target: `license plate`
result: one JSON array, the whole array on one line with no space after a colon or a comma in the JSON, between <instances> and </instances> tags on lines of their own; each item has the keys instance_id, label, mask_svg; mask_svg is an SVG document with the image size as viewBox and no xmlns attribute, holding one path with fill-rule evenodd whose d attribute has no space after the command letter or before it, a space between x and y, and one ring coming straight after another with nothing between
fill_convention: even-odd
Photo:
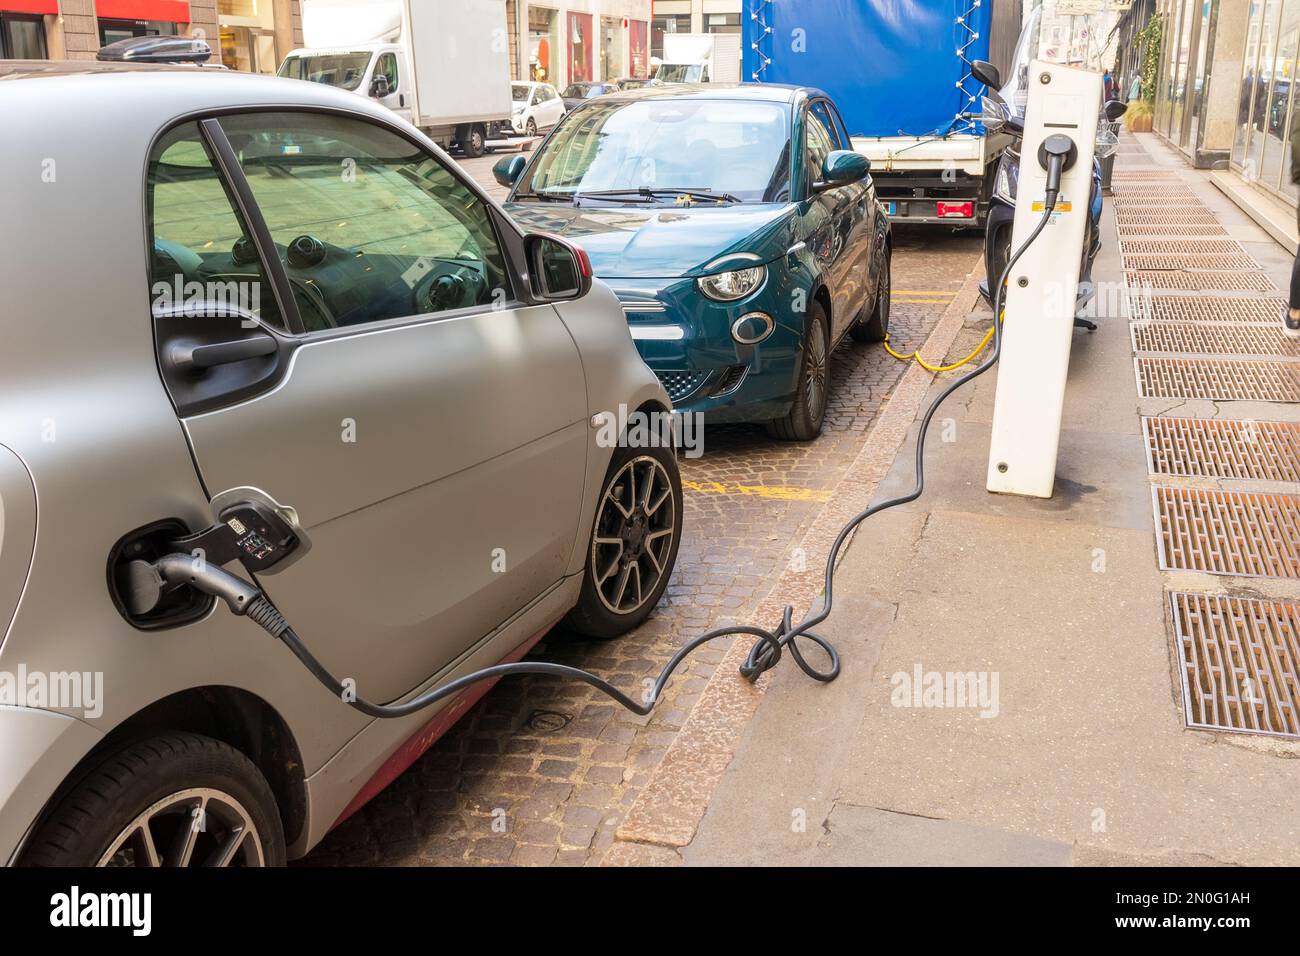
<instances>
[{"instance_id":1,"label":"license plate","mask_svg":"<svg viewBox=\"0 0 1300 956\"><path fill-rule=\"evenodd\" d=\"M887 215L892 216L896 215L897 204L894 202L887 202L883 205L885 205Z\"/></svg>"}]
</instances>

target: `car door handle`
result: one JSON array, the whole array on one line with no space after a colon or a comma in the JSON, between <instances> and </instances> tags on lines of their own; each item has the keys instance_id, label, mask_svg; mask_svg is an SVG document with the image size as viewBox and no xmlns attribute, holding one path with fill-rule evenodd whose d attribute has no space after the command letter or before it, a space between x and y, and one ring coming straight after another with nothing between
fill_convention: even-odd
<instances>
[{"instance_id":1,"label":"car door handle","mask_svg":"<svg viewBox=\"0 0 1300 956\"><path fill-rule=\"evenodd\" d=\"M262 333L249 338L215 343L202 343L189 340L176 341L169 346L167 356L171 366L182 371L200 371L218 366L274 354L280 348L277 340L268 334Z\"/></svg>"}]
</instances>

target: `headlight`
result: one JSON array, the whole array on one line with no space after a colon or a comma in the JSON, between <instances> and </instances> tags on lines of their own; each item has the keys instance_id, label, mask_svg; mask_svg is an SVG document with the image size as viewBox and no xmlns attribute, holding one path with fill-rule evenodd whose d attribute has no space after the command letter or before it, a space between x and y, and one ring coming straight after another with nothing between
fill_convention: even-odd
<instances>
[{"instance_id":1,"label":"headlight","mask_svg":"<svg viewBox=\"0 0 1300 956\"><path fill-rule=\"evenodd\" d=\"M1004 201L1013 204L1016 200L1020 162L1019 155L1008 148L999 163L995 181L995 195Z\"/></svg>"},{"instance_id":2,"label":"headlight","mask_svg":"<svg viewBox=\"0 0 1300 956\"><path fill-rule=\"evenodd\" d=\"M697 279L698 288L705 296L716 301L731 302L745 298L758 289L764 282L767 271L766 266L761 265L722 273Z\"/></svg>"},{"instance_id":3,"label":"headlight","mask_svg":"<svg viewBox=\"0 0 1300 956\"><path fill-rule=\"evenodd\" d=\"M982 96L981 101L981 121L986 130L993 132L1000 130L1004 127L1007 113L1001 104L987 96Z\"/></svg>"}]
</instances>

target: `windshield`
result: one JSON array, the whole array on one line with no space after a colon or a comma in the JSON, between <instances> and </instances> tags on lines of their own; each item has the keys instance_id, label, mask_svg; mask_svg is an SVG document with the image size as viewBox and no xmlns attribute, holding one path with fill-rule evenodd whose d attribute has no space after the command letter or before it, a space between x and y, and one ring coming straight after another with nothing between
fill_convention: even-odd
<instances>
[{"instance_id":1,"label":"windshield","mask_svg":"<svg viewBox=\"0 0 1300 956\"><path fill-rule=\"evenodd\" d=\"M372 54L368 51L328 53L288 56L278 71L279 76L321 83L350 91L356 90L362 81Z\"/></svg>"},{"instance_id":2,"label":"windshield","mask_svg":"<svg viewBox=\"0 0 1300 956\"><path fill-rule=\"evenodd\" d=\"M512 101L517 103L522 102L527 102L531 92L531 87L524 84L512 84Z\"/></svg>"},{"instance_id":3,"label":"windshield","mask_svg":"<svg viewBox=\"0 0 1300 956\"><path fill-rule=\"evenodd\" d=\"M570 115L552 136L519 186L519 193L569 196L607 190L704 190L729 194L744 202L776 202L788 188L790 107L784 104L727 100L656 98L628 103L597 101Z\"/></svg>"},{"instance_id":4,"label":"windshield","mask_svg":"<svg viewBox=\"0 0 1300 956\"><path fill-rule=\"evenodd\" d=\"M664 83L698 83L703 81L705 66L701 64L662 64L656 76L657 80Z\"/></svg>"},{"instance_id":5,"label":"windshield","mask_svg":"<svg viewBox=\"0 0 1300 956\"><path fill-rule=\"evenodd\" d=\"M1073 66L1099 73L1115 63L1117 49L1116 26L1122 11L1106 8L1112 5L1103 0L1038 0L1028 14L1017 44L1012 69L1000 93L1010 109L1023 118L1028 97L1029 65L1034 60Z\"/></svg>"}]
</instances>

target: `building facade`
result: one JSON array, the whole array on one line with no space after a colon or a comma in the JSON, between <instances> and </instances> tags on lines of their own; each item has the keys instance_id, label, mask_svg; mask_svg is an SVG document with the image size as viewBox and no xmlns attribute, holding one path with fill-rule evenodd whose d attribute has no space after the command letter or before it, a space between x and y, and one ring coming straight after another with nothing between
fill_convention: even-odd
<instances>
[{"instance_id":1,"label":"building facade","mask_svg":"<svg viewBox=\"0 0 1300 956\"><path fill-rule=\"evenodd\" d=\"M552 0L546 3L527 0L506 0L508 25L511 35L511 61L514 78L549 82L562 90L571 83L649 76L651 0Z\"/></svg>"},{"instance_id":2,"label":"building facade","mask_svg":"<svg viewBox=\"0 0 1300 956\"><path fill-rule=\"evenodd\" d=\"M43 59L93 59L100 47L124 38L157 35L179 35L205 38L213 49L212 59L233 69L273 74L284 55L301 41L301 23L298 0L0 0L0 58Z\"/></svg>"},{"instance_id":3,"label":"building facade","mask_svg":"<svg viewBox=\"0 0 1300 956\"><path fill-rule=\"evenodd\" d=\"M663 52L663 35L674 33L741 33L744 0L654 0L653 20L651 30L651 56L661 57Z\"/></svg>"}]
</instances>

